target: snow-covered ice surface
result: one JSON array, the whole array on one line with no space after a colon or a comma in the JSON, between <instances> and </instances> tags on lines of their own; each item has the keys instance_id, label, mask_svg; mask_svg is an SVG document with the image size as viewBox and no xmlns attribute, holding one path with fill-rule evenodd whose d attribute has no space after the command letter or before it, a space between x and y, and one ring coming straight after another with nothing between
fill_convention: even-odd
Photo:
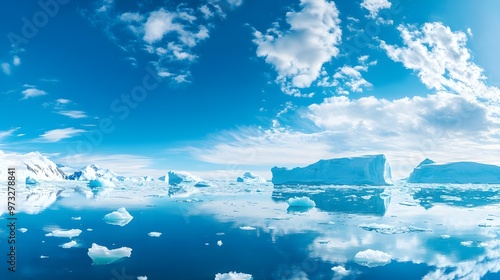
<instances>
[{"instance_id":1,"label":"snow-covered ice surface","mask_svg":"<svg viewBox=\"0 0 500 280\"><path fill-rule=\"evenodd\" d=\"M196 181L182 182L175 186L169 186L163 181L141 182L117 181L114 188L90 188L87 181L42 181L36 185L28 186L20 184L18 188L18 218L29 231L24 234L17 232L25 265L19 269L19 275L28 275L34 271L41 275L41 279L113 279L125 273L131 280L145 274L150 279L164 279L166 274L173 279L215 279L236 279L242 273L256 279L381 279L381 268L386 279L500 279L500 185L476 184L413 184L396 180L392 186L307 185L275 186L268 182L237 183L234 179L226 181L209 181L209 187L195 187ZM317 205L307 211L289 211L289 199L306 197ZM132 213L133 221L123 228L105 222L103 216L115 212L116 220L128 217L124 211ZM5 203L0 203L0 220L8 217ZM6 201L5 185L0 185L0 201ZM5 228L0 228L0 240L8 237ZM8 279L6 272L0 270L0 279ZM161 238L150 238L161 232ZM51 259L40 260L41 254Z\"/></svg>"}]
</instances>

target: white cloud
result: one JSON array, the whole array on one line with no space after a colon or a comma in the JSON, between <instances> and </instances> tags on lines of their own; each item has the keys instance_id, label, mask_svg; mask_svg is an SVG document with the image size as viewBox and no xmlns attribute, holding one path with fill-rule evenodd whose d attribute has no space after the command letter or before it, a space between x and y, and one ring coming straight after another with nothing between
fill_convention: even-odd
<instances>
[{"instance_id":1,"label":"white cloud","mask_svg":"<svg viewBox=\"0 0 500 280\"><path fill-rule=\"evenodd\" d=\"M41 139L48 142L57 142L64 139L71 138L80 134L87 131L80 129L76 129L72 127L68 128L51 130L46 132L40 136Z\"/></svg>"},{"instance_id":2,"label":"white cloud","mask_svg":"<svg viewBox=\"0 0 500 280\"><path fill-rule=\"evenodd\" d=\"M382 9L387 9L391 8L391 3L387 0L363 0L362 4L361 2L361 7L364 8L369 11L369 15L368 18L374 19L378 16L378 12Z\"/></svg>"},{"instance_id":3,"label":"white cloud","mask_svg":"<svg viewBox=\"0 0 500 280\"><path fill-rule=\"evenodd\" d=\"M71 102L71 101L67 99L64 99L60 98L62 99L57 99L56 102L60 104L67 104Z\"/></svg>"},{"instance_id":4,"label":"white cloud","mask_svg":"<svg viewBox=\"0 0 500 280\"><path fill-rule=\"evenodd\" d=\"M24 90L21 93L25 96L21 99L25 99L33 97L46 95L47 93L46 91L38 89L33 87L34 88L28 88Z\"/></svg>"},{"instance_id":5,"label":"white cloud","mask_svg":"<svg viewBox=\"0 0 500 280\"><path fill-rule=\"evenodd\" d=\"M291 11L286 14L286 20L291 29L283 32L275 28L268 29L265 34L258 31L254 32L255 39L253 41L257 46L257 56L264 57L267 63L272 65L278 74L277 80L282 86L282 90L286 93L297 96L301 95L299 89L308 87L320 76L320 72L323 65L339 54L338 46L341 41L341 34L339 14L334 2L330 2L323 0L301 0L301 10L297 12Z\"/></svg>"},{"instance_id":6,"label":"white cloud","mask_svg":"<svg viewBox=\"0 0 500 280\"><path fill-rule=\"evenodd\" d=\"M483 69L471 61L471 55L466 45L467 37L464 33L460 31L454 32L448 27L439 22L425 23L419 30L413 26L400 25L398 28L405 46L401 47L388 44L381 40L381 46L392 60L402 63L407 68L415 71L425 86L438 91L450 91L468 97L484 101L492 105L492 110L496 110L499 114L500 96L500 90L495 87L489 87L483 82L487 79L483 74Z\"/></svg>"},{"instance_id":7,"label":"white cloud","mask_svg":"<svg viewBox=\"0 0 500 280\"><path fill-rule=\"evenodd\" d=\"M345 65L342 67L338 68L336 72L333 76L333 82L330 77L325 76L329 74L323 69L322 74L323 78L318 82L318 85L324 87L335 87L338 94L348 94L351 92L355 92L362 93L364 88L371 88L373 85L365 79L363 77L361 73L368 71L368 66L376 65L377 61L373 61L366 63L369 57L365 55L358 58L360 65L354 66Z\"/></svg>"},{"instance_id":8,"label":"white cloud","mask_svg":"<svg viewBox=\"0 0 500 280\"><path fill-rule=\"evenodd\" d=\"M15 55L13 58L13 65L18 66L21 64L21 60L19 56Z\"/></svg>"},{"instance_id":9,"label":"white cloud","mask_svg":"<svg viewBox=\"0 0 500 280\"><path fill-rule=\"evenodd\" d=\"M12 136L14 133L20 129L20 127L15 127L17 128L13 128L5 131L0 131L0 140L3 140L4 138Z\"/></svg>"},{"instance_id":10,"label":"white cloud","mask_svg":"<svg viewBox=\"0 0 500 280\"><path fill-rule=\"evenodd\" d=\"M467 160L500 164L500 144L498 144L500 121L492 116L484 104L450 93L440 93L426 96L391 100L369 97L350 99L344 96L328 98L322 103L310 105L307 109L299 108L292 117L302 119L302 123L297 122L295 129L287 128L265 130L242 128L236 131L224 132L212 138L205 148L189 148L188 151L199 160L220 164L258 165L263 166L283 165L290 167L309 164L321 159L384 153L388 157L395 178L405 178L417 164L427 157L440 161L454 161Z\"/></svg>"},{"instance_id":11,"label":"white cloud","mask_svg":"<svg viewBox=\"0 0 500 280\"><path fill-rule=\"evenodd\" d=\"M87 118L87 116L85 112L84 111L74 110L70 110L66 111L60 111L56 113L75 119Z\"/></svg>"},{"instance_id":12,"label":"white cloud","mask_svg":"<svg viewBox=\"0 0 500 280\"><path fill-rule=\"evenodd\" d=\"M3 74L10 75L11 73L11 67L9 63L2 63L1 65L2 71L5 73Z\"/></svg>"},{"instance_id":13,"label":"white cloud","mask_svg":"<svg viewBox=\"0 0 500 280\"><path fill-rule=\"evenodd\" d=\"M189 65L196 60L195 48L201 42L208 38L210 31L215 25L215 20L225 17L225 13L241 5L243 1L239 0L210 0L197 9L192 9L183 4L173 8L160 7L153 4L142 6L140 10L132 11L122 11L110 1L102 1L97 5L97 9L91 12L87 11L82 12L93 24L101 28L107 36L128 53L127 58L133 65L137 65L136 54L145 51L155 56L152 62L161 77L169 77L171 81L178 83L184 83L189 81Z\"/></svg>"}]
</instances>

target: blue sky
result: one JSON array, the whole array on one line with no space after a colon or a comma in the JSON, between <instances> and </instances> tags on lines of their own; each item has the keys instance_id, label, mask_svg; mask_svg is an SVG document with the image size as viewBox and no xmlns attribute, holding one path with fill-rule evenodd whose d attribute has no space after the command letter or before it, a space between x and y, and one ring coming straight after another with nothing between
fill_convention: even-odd
<instances>
[{"instance_id":1,"label":"blue sky","mask_svg":"<svg viewBox=\"0 0 500 280\"><path fill-rule=\"evenodd\" d=\"M39 2L0 2L0 51L0 151L22 153L37 150L54 161L78 168L92 162L122 174L159 176L169 170L187 170L206 177L239 174L243 170L252 170L269 178L269 167L304 165L323 158L379 153L387 155L397 177L403 177L426 156L439 161L471 160L499 164L500 65L500 36L494 31L500 20L494 13L500 9L499 1L419 1L387 0L329 1L325 0L269 1L260 0L138 1L132 4L128 1L109 0L89 1L43 0Z\"/></svg>"}]
</instances>

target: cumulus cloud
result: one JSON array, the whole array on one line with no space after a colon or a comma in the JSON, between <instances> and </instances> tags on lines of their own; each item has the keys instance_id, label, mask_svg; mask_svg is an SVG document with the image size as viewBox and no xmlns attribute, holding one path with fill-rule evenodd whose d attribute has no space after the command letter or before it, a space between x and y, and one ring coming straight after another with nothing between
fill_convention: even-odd
<instances>
[{"instance_id":1,"label":"cumulus cloud","mask_svg":"<svg viewBox=\"0 0 500 280\"><path fill-rule=\"evenodd\" d=\"M11 74L11 67L9 63L2 63L1 66L2 70L4 74L9 75Z\"/></svg>"},{"instance_id":2,"label":"cumulus cloud","mask_svg":"<svg viewBox=\"0 0 500 280\"><path fill-rule=\"evenodd\" d=\"M319 86L328 87L335 87L338 94L343 94L347 95L351 92L356 92L361 93L364 89L373 87L374 86L363 77L361 72L367 72L369 67L377 64L377 61L373 61L367 62L370 57L366 55L358 58L359 65L353 66L345 65L337 69L333 77L328 77L328 73L323 68L322 75L323 77L318 83ZM333 81L330 79L333 78Z\"/></svg>"},{"instance_id":3,"label":"cumulus cloud","mask_svg":"<svg viewBox=\"0 0 500 280\"><path fill-rule=\"evenodd\" d=\"M400 62L407 68L415 71L424 85L431 89L439 91L448 91L494 104L497 108L500 103L500 92L499 88L487 86L484 82L486 78L483 74L483 69L474 63L468 48L466 47L467 39L466 34L460 31L453 32L451 28L439 22L426 23L419 29L414 26L404 25L398 26L404 46L390 45L382 40L380 45L386 52L389 57L396 62Z\"/></svg>"},{"instance_id":4,"label":"cumulus cloud","mask_svg":"<svg viewBox=\"0 0 500 280\"><path fill-rule=\"evenodd\" d=\"M215 25L216 20L225 18L227 12L236 8L242 4L243 0L211 0L196 9L188 7L185 3L169 8L152 4L145 5L138 11L121 11L112 1L104 0L99 3L94 11L84 11L83 14L96 26L100 27L110 39L128 53L127 59L131 61L133 65L137 65L136 54L145 51L154 57L153 64L161 77L167 77L172 81L178 83L189 82L189 65L196 60L195 47L208 38L210 31Z\"/></svg>"},{"instance_id":5,"label":"cumulus cloud","mask_svg":"<svg viewBox=\"0 0 500 280\"><path fill-rule=\"evenodd\" d=\"M397 178L406 177L416 165L427 156L441 161L472 160L483 162L498 163L499 153L498 135L499 121L489 115L487 106L475 100L449 93L438 93L422 97L418 96L393 100L379 99L372 97L353 99L343 96L327 98L321 103L308 106L307 109L299 109L295 112L304 122L297 128L259 130L247 128L222 133L211 139L205 148L190 148L189 150L197 159L211 163L271 166L276 165L292 166L310 164L320 159L382 153L386 154L393 169L393 173Z\"/></svg>"},{"instance_id":6,"label":"cumulus cloud","mask_svg":"<svg viewBox=\"0 0 500 280\"><path fill-rule=\"evenodd\" d=\"M361 2L361 7L367 10L368 10L369 14L368 18L375 19L378 15L379 11L382 9L387 9L391 8L392 3L387 0L363 0L362 4Z\"/></svg>"},{"instance_id":7,"label":"cumulus cloud","mask_svg":"<svg viewBox=\"0 0 500 280\"><path fill-rule=\"evenodd\" d=\"M47 92L43 90L38 89L34 87L30 87L22 91L21 93L24 95L22 99L27 99L33 97L47 95Z\"/></svg>"},{"instance_id":8,"label":"cumulus cloud","mask_svg":"<svg viewBox=\"0 0 500 280\"><path fill-rule=\"evenodd\" d=\"M274 27L269 29L264 33L255 30L253 42L257 45L257 57L263 57L268 64L272 65L278 74L276 81L281 84L283 91L288 94L298 96L302 95L299 89L310 87L313 82L318 79L323 65L339 54L338 46L341 42L341 33L339 14L335 3L324 0L300 0L301 11L291 11L286 14L286 21L290 26L290 30L282 31Z\"/></svg>"},{"instance_id":9,"label":"cumulus cloud","mask_svg":"<svg viewBox=\"0 0 500 280\"><path fill-rule=\"evenodd\" d=\"M56 129L47 131L39 137L43 140L49 142L58 142L61 140L71 138L87 131L80 129L76 129L72 127L68 128L60 129Z\"/></svg>"}]
</instances>

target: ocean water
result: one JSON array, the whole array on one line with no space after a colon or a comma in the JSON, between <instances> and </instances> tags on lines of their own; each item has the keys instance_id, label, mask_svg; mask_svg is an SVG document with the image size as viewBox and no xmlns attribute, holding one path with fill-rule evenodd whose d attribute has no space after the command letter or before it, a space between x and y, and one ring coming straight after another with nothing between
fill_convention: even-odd
<instances>
[{"instance_id":1,"label":"ocean water","mask_svg":"<svg viewBox=\"0 0 500 280\"><path fill-rule=\"evenodd\" d=\"M270 183L254 184L223 182L212 182L213 187L199 188L188 186L168 187L158 183L124 184L112 189L90 189L82 182L46 183L31 188L21 187L17 194L18 207L16 228L27 228L27 232L16 231L16 272L7 271L8 236L6 204L0 206L0 250L1 256L0 279L103 279L132 280L144 275L149 279L214 279L217 273L237 272L251 275L255 279L500 279L500 185L437 185L407 184L401 181L390 187L324 186L308 187L304 186L274 187ZM93 243L112 249L123 247L132 248L132 254L107 265L95 265L87 253ZM124 226L108 224L103 220L103 216L123 206L134 218ZM312 208L288 207L288 198L308 196L317 206ZM81 229L81 233L74 238L45 236L56 229ZM76 247L66 249L59 246L72 240L76 241ZM149 232L162 232L160 237L150 237Z\"/></svg>"}]
</instances>

